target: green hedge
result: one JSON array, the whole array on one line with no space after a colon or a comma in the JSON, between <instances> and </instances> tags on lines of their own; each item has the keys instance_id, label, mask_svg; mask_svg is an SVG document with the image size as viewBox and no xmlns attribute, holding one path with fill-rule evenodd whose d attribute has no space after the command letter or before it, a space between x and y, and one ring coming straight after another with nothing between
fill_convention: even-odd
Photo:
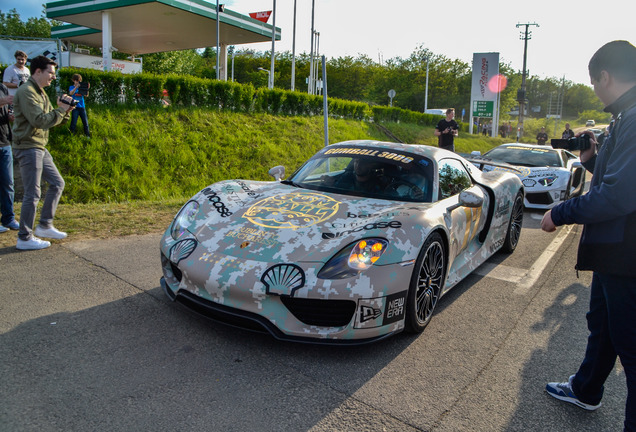
<instances>
[{"instance_id":1,"label":"green hedge","mask_svg":"<svg viewBox=\"0 0 636 432\"><path fill-rule=\"evenodd\" d=\"M97 104L110 105L120 104L129 105L159 105L166 89L169 104L179 107L193 106L247 113L253 112L291 116L304 116L321 115L323 111L323 97L296 91L277 89L254 88L252 84L244 84L180 75L157 75L146 73L125 75L120 72L106 72L89 69L63 68L58 70L58 79L46 90L53 102L59 93L66 93L72 83L71 76L76 73L82 74L83 81L90 83L90 101ZM421 113L394 107L375 106L371 108L365 103L332 98L328 98L328 109L330 117L358 120L372 120L378 122L401 122L427 126L435 125L443 116ZM460 130L467 130L467 125L460 124Z\"/></svg>"},{"instance_id":2,"label":"green hedge","mask_svg":"<svg viewBox=\"0 0 636 432\"><path fill-rule=\"evenodd\" d=\"M388 122L416 124L422 126L435 126L442 119L446 116L416 112L395 107L374 106L372 109L373 117L374 121L381 122ZM468 125L460 122L458 122L460 131L467 132L468 130Z\"/></svg>"},{"instance_id":3,"label":"green hedge","mask_svg":"<svg viewBox=\"0 0 636 432\"><path fill-rule=\"evenodd\" d=\"M125 75L118 72L105 72L83 69L65 68L58 71L58 79L55 84L59 84L59 91L52 86L48 90L50 96L54 98L56 92L65 92L71 84L71 78L74 73L80 73L84 80L91 83L90 97L92 102L107 105L117 103L141 105L154 105L159 104L165 88L170 104L179 107L194 106L248 113L255 112L279 115L317 115L323 112L323 96L314 96L299 92L276 89L254 88L253 84L244 84L180 75L157 75L144 73L131 75ZM330 116L351 119L363 120L371 117L371 112L368 105L364 103L330 98L328 108Z\"/></svg>"}]
</instances>

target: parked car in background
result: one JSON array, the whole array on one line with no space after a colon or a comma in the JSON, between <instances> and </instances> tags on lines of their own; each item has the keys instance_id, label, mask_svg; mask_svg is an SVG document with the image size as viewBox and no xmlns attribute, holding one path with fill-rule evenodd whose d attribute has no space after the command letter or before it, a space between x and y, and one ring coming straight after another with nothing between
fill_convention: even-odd
<instances>
[{"instance_id":1,"label":"parked car in background","mask_svg":"<svg viewBox=\"0 0 636 432\"><path fill-rule=\"evenodd\" d=\"M436 147L369 141L350 141L324 147L286 180L282 166L269 171L278 181L227 180L205 187L183 206L161 239L162 285L169 298L211 318L254 330L269 331L276 339L331 344L355 344L376 341L403 330L420 333L430 321L439 299L497 251L513 252L518 243L522 225L524 188L516 175L501 171L483 172L457 154Z\"/></svg>"},{"instance_id":2,"label":"parked car in background","mask_svg":"<svg viewBox=\"0 0 636 432\"><path fill-rule=\"evenodd\" d=\"M485 171L507 171L508 168L488 165L489 160L508 163L518 169L517 174L522 181L526 191L524 203L527 208L550 209L557 204L574 196L580 195L584 190L586 172L579 159L575 154L563 149L554 149L543 145L510 143L501 145L485 153L478 165Z\"/></svg>"},{"instance_id":3,"label":"parked car in background","mask_svg":"<svg viewBox=\"0 0 636 432\"><path fill-rule=\"evenodd\" d=\"M586 123L586 127L594 127L595 125L595 120L587 120Z\"/></svg>"}]
</instances>

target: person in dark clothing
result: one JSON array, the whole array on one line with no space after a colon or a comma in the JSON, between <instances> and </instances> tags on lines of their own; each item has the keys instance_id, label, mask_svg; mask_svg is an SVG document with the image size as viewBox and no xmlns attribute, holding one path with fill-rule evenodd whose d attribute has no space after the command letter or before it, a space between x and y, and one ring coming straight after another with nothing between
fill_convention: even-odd
<instances>
[{"instance_id":1,"label":"person in dark clothing","mask_svg":"<svg viewBox=\"0 0 636 432\"><path fill-rule=\"evenodd\" d=\"M540 131L536 136L537 144L541 145L545 145L548 139L548 136L545 130L545 127L542 127Z\"/></svg>"},{"instance_id":2,"label":"person in dark clothing","mask_svg":"<svg viewBox=\"0 0 636 432\"><path fill-rule=\"evenodd\" d=\"M90 139L91 135L87 117L85 101L86 93L81 88L82 77L79 73L72 76L73 85L69 86L69 95L72 96L76 103L74 110L72 111L70 129L71 133L75 133L78 117L81 119L85 136L89 137Z\"/></svg>"},{"instance_id":3,"label":"person in dark clothing","mask_svg":"<svg viewBox=\"0 0 636 432\"><path fill-rule=\"evenodd\" d=\"M15 219L14 208L14 190L13 167L13 159L11 147L12 135L10 124L14 116L10 113L8 108L13 101L13 96L9 94L7 87L3 84L0 84L0 216L0 233L5 232L10 229L16 230L20 227Z\"/></svg>"},{"instance_id":4,"label":"person in dark clothing","mask_svg":"<svg viewBox=\"0 0 636 432\"><path fill-rule=\"evenodd\" d=\"M615 121L603 145L596 154L596 140L591 132L583 132L590 135L591 148L580 153L581 160L586 168L594 174L589 192L559 204L545 214L541 222L542 230L549 232L555 231L557 226L576 223L584 225L579 246L576 269L593 271L589 311L587 315L589 334L585 357L578 370L567 382L547 384L546 389L550 395L588 410L594 410L600 407L606 379L612 371L618 355L625 373L628 391L625 414L624 431L636 432L636 188L636 47L627 41L613 41L600 48L589 61L589 72L595 93L606 106L604 110L613 114Z\"/></svg>"},{"instance_id":5,"label":"person in dark clothing","mask_svg":"<svg viewBox=\"0 0 636 432\"><path fill-rule=\"evenodd\" d=\"M575 135L574 131L570 128L570 124L568 123L566 123L564 132L562 134L562 139L569 139L575 136Z\"/></svg>"},{"instance_id":6,"label":"person in dark clothing","mask_svg":"<svg viewBox=\"0 0 636 432\"><path fill-rule=\"evenodd\" d=\"M447 150L454 151L454 137L458 136L458 123L454 120L455 112L454 108L449 108L446 112L446 118L439 121L436 126L434 134L439 137L438 142L439 147Z\"/></svg>"}]
</instances>

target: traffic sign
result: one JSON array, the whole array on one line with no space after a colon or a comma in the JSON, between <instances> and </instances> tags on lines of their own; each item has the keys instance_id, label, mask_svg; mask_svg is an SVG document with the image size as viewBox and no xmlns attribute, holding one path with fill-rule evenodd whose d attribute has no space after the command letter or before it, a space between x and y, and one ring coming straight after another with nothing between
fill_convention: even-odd
<instances>
[{"instance_id":1,"label":"traffic sign","mask_svg":"<svg viewBox=\"0 0 636 432\"><path fill-rule=\"evenodd\" d=\"M473 101L473 117L488 118L492 118L494 110L494 101Z\"/></svg>"}]
</instances>

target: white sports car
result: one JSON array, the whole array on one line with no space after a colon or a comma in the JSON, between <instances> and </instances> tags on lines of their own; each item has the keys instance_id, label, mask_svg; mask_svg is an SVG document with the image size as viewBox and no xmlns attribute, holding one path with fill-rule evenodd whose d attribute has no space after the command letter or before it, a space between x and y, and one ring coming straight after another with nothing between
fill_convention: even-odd
<instances>
[{"instance_id":1,"label":"white sports car","mask_svg":"<svg viewBox=\"0 0 636 432\"><path fill-rule=\"evenodd\" d=\"M523 216L523 187L518 177L507 172L482 172L461 156L435 147L370 141L354 141L331 145L321 150L286 180L278 181L227 180L205 187L184 205L162 238L160 246L163 274L161 282L168 297L202 314L238 326L269 331L275 338L287 340L353 344L377 340L403 330L421 332L431 319L437 302L445 293L500 249L511 253L518 244ZM282 166L269 172L283 178Z\"/></svg>"},{"instance_id":2,"label":"white sports car","mask_svg":"<svg viewBox=\"0 0 636 432\"><path fill-rule=\"evenodd\" d=\"M561 202L575 196L582 194L585 183L586 170L581 164L580 160L575 154L563 149L554 149L548 146L513 143L501 145L485 153L478 165L485 171L510 171L505 167L488 165L488 160L507 163L515 167L517 171L511 171L520 177L526 190L524 203L527 208L549 209Z\"/></svg>"}]
</instances>

